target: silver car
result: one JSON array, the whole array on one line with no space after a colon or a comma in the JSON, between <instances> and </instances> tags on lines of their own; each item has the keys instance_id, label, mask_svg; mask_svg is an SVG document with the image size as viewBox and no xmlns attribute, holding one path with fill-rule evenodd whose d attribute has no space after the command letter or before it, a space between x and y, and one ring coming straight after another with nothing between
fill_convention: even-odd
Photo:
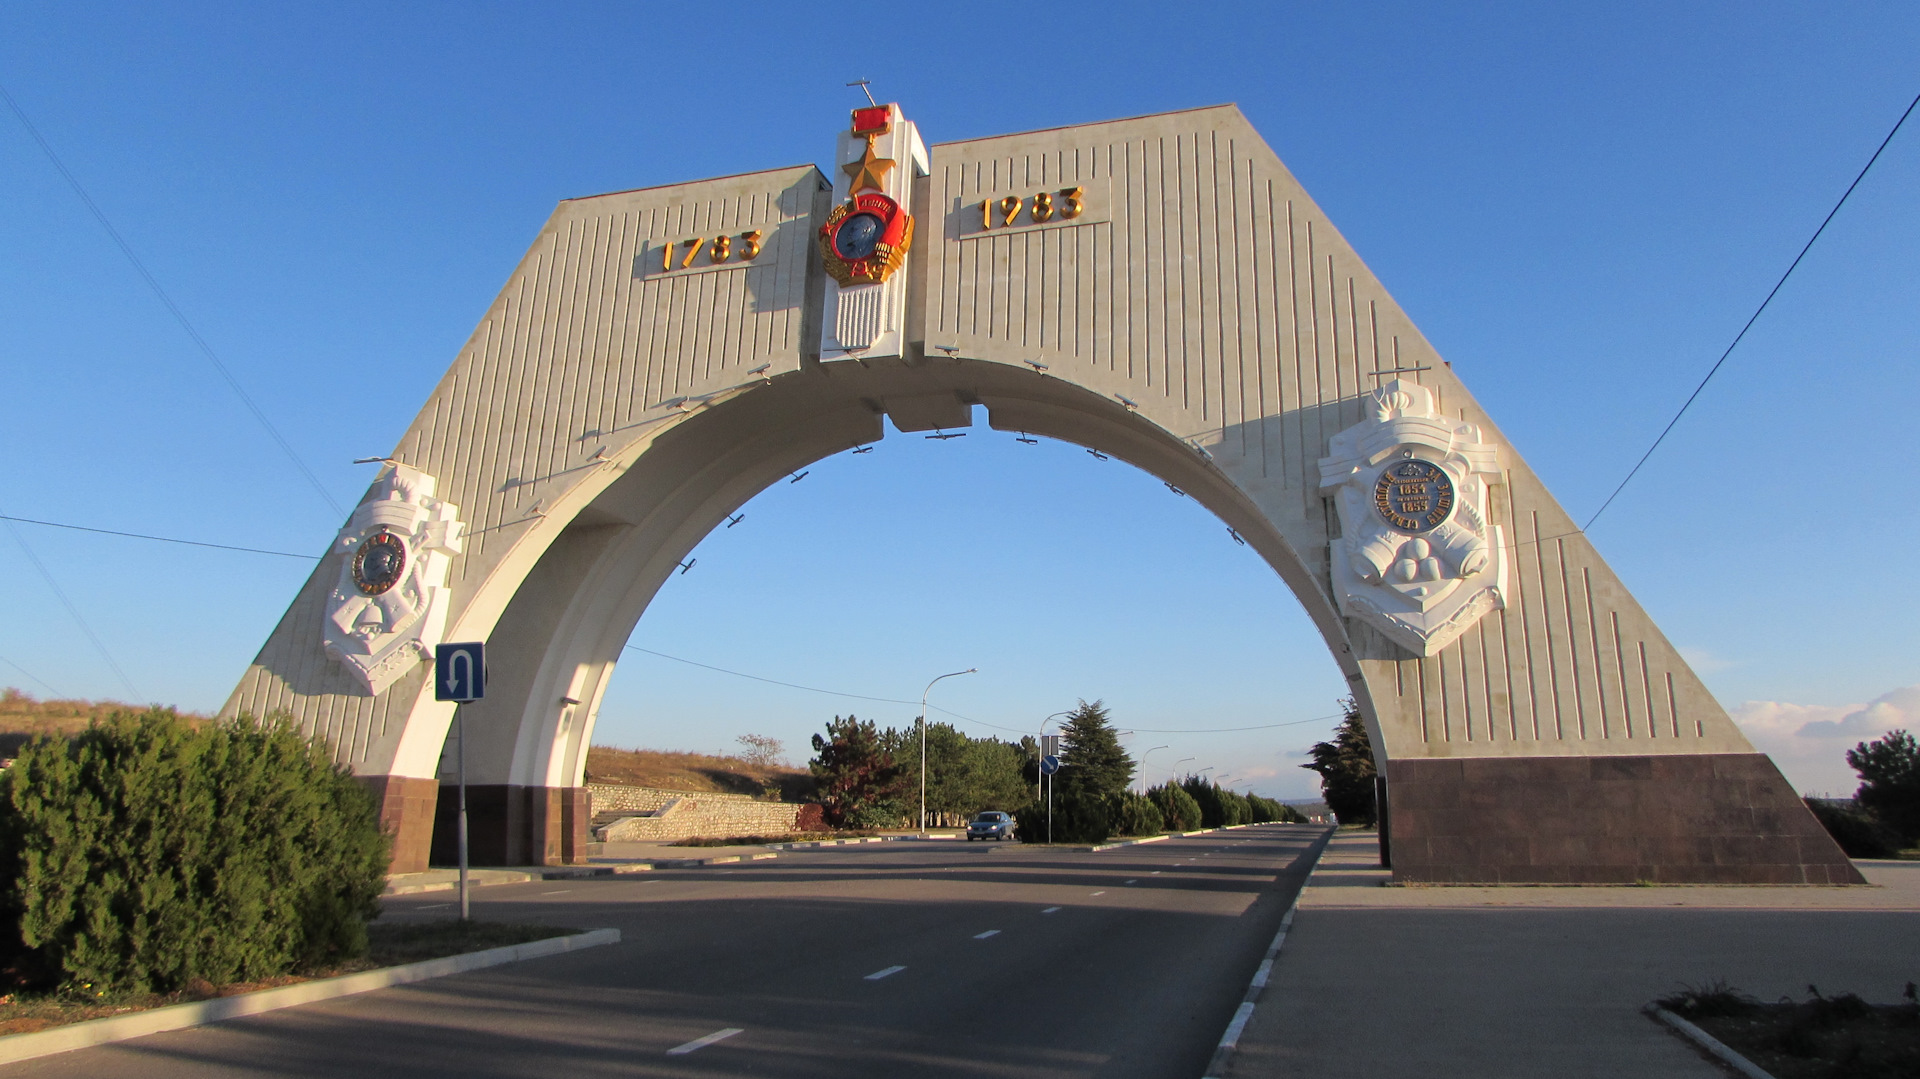
<instances>
[{"instance_id":1,"label":"silver car","mask_svg":"<svg viewBox=\"0 0 1920 1079\"><path fill-rule=\"evenodd\" d=\"M1013 838L1015 823L1014 818L1008 813L997 811L982 811L968 825L967 840L984 839L1004 840Z\"/></svg>"}]
</instances>

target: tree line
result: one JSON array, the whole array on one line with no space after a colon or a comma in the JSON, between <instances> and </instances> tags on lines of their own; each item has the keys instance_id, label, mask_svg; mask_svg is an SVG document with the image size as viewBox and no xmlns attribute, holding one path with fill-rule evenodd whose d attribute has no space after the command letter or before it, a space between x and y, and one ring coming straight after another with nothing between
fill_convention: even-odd
<instances>
[{"instance_id":1,"label":"tree line","mask_svg":"<svg viewBox=\"0 0 1920 1079\"><path fill-rule=\"evenodd\" d=\"M957 826L983 810L1013 811L1023 841L1100 842L1114 835L1148 835L1235 824L1301 820L1297 812L1276 800L1234 792L1194 775L1158 786L1142 795L1130 791L1137 766L1121 744L1104 703L1082 701L1062 722L1061 768L1053 778L1050 800L1041 786L1038 739L1026 735L1015 741L971 737L945 723L929 724L926 729L926 802L929 824ZM884 728L851 716L837 717L811 739L815 755L809 764L826 820L843 828L887 828L917 823L921 781L919 727Z\"/></svg>"}]
</instances>

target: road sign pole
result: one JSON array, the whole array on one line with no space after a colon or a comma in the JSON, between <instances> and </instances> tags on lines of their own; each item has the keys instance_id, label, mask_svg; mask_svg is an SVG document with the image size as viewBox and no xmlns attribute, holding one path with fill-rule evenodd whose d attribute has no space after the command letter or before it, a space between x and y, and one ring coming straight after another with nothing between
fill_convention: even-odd
<instances>
[{"instance_id":1,"label":"road sign pole","mask_svg":"<svg viewBox=\"0 0 1920 1079\"><path fill-rule=\"evenodd\" d=\"M469 840L464 741L464 722L462 705L456 702L455 715L456 732L458 740L457 762L458 776L458 853L459 875L459 919L463 924L471 921L469 901Z\"/></svg>"},{"instance_id":2,"label":"road sign pole","mask_svg":"<svg viewBox=\"0 0 1920 1079\"><path fill-rule=\"evenodd\" d=\"M1053 777L1050 773L1046 778L1047 782L1047 841L1050 846L1053 841L1053 788L1054 784Z\"/></svg>"}]
</instances>

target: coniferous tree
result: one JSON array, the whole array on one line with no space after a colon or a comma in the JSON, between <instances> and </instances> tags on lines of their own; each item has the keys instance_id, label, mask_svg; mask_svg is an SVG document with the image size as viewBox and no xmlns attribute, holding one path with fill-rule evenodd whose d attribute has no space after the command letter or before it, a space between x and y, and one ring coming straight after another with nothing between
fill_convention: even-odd
<instances>
[{"instance_id":1,"label":"coniferous tree","mask_svg":"<svg viewBox=\"0 0 1920 1079\"><path fill-rule=\"evenodd\" d=\"M1081 700L1062 725L1061 730L1065 744L1058 781L1060 791L1069 797L1089 796L1099 800L1124 792L1132 780L1136 765L1119 742L1108 711L1100 700L1090 703Z\"/></svg>"},{"instance_id":2,"label":"coniferous tree","mask_svg":"<svg viewBox=\"0 0 1920 1079\"><path fill-rule=\"evenodd\" d=\"M1345 715L1332 741L1315 744L1309 752L1311 762L1300 767L1320 773L1324 800L1340 823L1370 826L1377 822L1375 798L1375 766L1369 737L1355 700L1350 697L1341 702Z\"/></svg>"}]
</instances>

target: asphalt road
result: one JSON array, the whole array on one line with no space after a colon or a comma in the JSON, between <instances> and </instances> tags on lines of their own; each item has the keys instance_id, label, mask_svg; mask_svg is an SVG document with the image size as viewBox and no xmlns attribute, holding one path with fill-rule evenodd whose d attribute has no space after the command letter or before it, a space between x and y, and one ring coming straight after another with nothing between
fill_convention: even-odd
<instances>
[{"instance_id":1,"label":"asphalt road","mask_svg":"<svg viewBox=\"0 0 1920 1079\"><path fill-rule=\"evenodd\" d=\"M952 841L912 841L783 853L777 860L612 879L494 886L474 891L476 918L621 929L623 943L3 1067L0 1077L116 1077L337 1076L343 1079L524 1076L1141 1077L1198 1079L1284 912L1298 893L1324 827L1261 826L1095 853ZM388 899L386 918L448 918L449 894Z\"/></svg>"}]
</instances>

